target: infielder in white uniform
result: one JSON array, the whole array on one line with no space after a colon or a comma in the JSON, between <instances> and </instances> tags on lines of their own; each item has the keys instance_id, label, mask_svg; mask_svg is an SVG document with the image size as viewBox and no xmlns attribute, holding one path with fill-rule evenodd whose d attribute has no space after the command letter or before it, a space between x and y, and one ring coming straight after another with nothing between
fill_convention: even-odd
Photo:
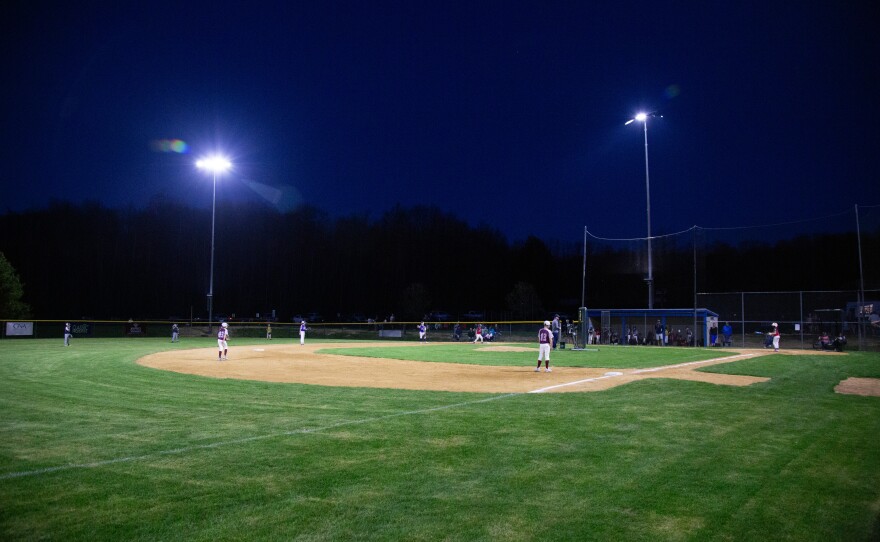
<instances>
[{"instance_id":1,"label":"infielder in white uniform","mask_svg":"<svg viewBox=\"0 0 880 542\"><path fill-rule=\"evenodd\" d=\"M307 328L306 322L303 320L301 324L299 332L300 336L300 344L304 346L304 341Z\"/></svg>"},{"instance_id":2,"label":"infielder in white uniform","mask_svg":"<svg viewBox=\"0 0 880 542\"><path fill-rule=\"evenodd\" d=\"M550 329L551 323L548 321L544 321L544 327L538 331L539 353L537 366L534 372L540 372L542 358L545 362L545 372L551 372L551 368L549 367L550 353L553 341L553 335Z\"/></svg>"},{"instance_id":3,"label":"infielder in white uniform","mask_svg":"<svg viewBox=\"0 0 880 542\"><path fill-rule=\"evenodd\" d=\"M226 360L227 358L228 345L227 342L230 337L228 329L228 324L224 321L219 329L217 337L218 339L218 360Z\"/></svg>"},{"instance_id":4,"label":"infielder in white uniform","mask_svg":"<svg viewBox=\"0 0 880 542\"><path fill-rule=\"evenodd\" d=\"M178 342L179 338L179 327L177 323L172 324L172 335L171 342Z\"/></svg>"},{"instance_id":5,"label":"infielder in white uniform","mask_svg":"<svg viewBox=\"0 0 880 542\"><path fill-rule=\"evenodd\" d=\"M427 328L424 322L421 322L419 326L418 325L419 334L419 338L421 342L427 342L426 334Z\"/></svg>"}]
</instances>

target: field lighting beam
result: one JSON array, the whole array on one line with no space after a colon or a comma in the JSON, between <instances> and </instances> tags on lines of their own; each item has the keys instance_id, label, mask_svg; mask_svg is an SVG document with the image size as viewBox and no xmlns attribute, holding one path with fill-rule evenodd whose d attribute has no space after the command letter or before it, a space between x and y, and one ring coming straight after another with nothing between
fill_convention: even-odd
<instances>
[{"instance_id":1,"label":"field lighting beam","mask_svg":"<svg viewBox=\"0 0 880 542\"><path fill-rule=\"evenodd\" d=\"M646 195L647 227L647 237L648 275L646 280L648 287L648 309L654 309L654 286L653 281L652 248L651 219L650 205L651 201L650 196L649 168L648 153L647 124L647 119L656 115L640 112L633 118L628 120L625 124L625 126L637 121L642 122L644 130L645 152L645 173Z\"/></svg>"},{"instance_id":2,"label":"field lighting beam","mask_svg":"<svg viewBox=\"0 0 880 542\"><path fill-rule=\"evenodd\" d=\"M216 184L217 174L225 172L231 167L231 163L225 158L221 156L215 156L201 159L196 162L196 166L200 169L207 170L212 173L213 183L212 208L211 249L209 289L207 296L207 302L209 314L208 323L209 326L208 331L210 335L212 330L213 306L213 280L214 268L215 234Z\"/></svg>"}]
</instances>

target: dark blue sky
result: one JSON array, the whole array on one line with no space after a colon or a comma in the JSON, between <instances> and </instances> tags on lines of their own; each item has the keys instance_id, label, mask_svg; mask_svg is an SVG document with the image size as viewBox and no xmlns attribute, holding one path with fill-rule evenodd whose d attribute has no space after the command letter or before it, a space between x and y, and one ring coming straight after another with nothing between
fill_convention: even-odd
<instances>
[{"instance_id":1,"label":"dark blue sky","mask_svg":"<svg viewBox=\"0 0 880 542\"><path fill-rule=\"evenodd\" d=\"M393 205L435 205L475 224L486 223L518 241L531 233L549 239L579 239L585 226L606 237L640 237L646 232L644 142L640 125L623 125L639 109L657 110L665 118L649 121L649 138L653 233L663 234L692 226L734 226L798 220L880 202L877 171L880 39L865 1L851 6L829 2L319 2L307 3L143 2L140 6L19 2L1 7L4 80L0 212L45 206L51 198L75 201L98 200L109 206L142 205L162 193L194 206L210 206L210 177L194 168L195 158L222 149L236 166L219 181L220 198L277 200L280 207L306 202L336 215L367 213L374 218ZM161 139L185 140L189 153L159 152L150 144Z\"/></svg>"}]
</instances>

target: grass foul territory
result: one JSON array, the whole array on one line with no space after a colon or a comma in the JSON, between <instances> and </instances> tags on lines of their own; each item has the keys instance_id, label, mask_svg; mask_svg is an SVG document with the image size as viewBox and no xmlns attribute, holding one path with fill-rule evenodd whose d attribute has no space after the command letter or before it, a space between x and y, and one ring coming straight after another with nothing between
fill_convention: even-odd
<instances>
[{"instance_id":1,"label":"grass foul territory","mask_svg":"<svg viewBox=\"0 0 880 542\"><path fill-rule=\"evenodd\" d=\"M628 541L705 540L878 540L880 529L880 397L836 394L833 388L847 378L880 379L880 356L870 353L739 356L726 363L689 367L702 376L732 375L747 385L723 385L697 379L645 378L602 390L559 393L482 393L317 385L202 376L145 367L135 361L151 353L204 351L203 365L216 363L216 340L188 338L180 343L143 339L81 339L64 348L61 339L0 340L0 540L425 540L624 540ZM493 352L473 344L408 346L354 345L327 341L319 347L333 358L386 359L509 367L540 387L547 378L563 378L568 368L648 369L717 358L720 353L703 349L603 348L598 352L553 352L554 373L532 373L538 350ZM242 351L267 349L268 341L254 338L230 342L230 365ZM298 345L289 340L281 354L293 356ZM289 366L303 371L308 359Z\"/></svg>"}]
</instances>

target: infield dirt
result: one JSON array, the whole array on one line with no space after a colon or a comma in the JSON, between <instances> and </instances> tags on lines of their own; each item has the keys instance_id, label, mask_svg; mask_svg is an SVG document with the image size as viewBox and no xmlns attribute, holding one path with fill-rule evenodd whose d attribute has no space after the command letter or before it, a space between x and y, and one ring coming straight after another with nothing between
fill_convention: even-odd
<instances>
[{"instance_id":1,"label":"infield dirt","mask_svg":"<svg viewBox=\"0 0 880 542\"><path fill-rule=\"evenodd\" d=\"M150 355L138 360L139 364L158 369L209 377L333 386L490 393L563 392L597 391L648 378L668 378L703 382L720 385L744 386L768 380L768 378L698 372L699 368L774 353L767 350L748 350L724 351L725 357L645 369L625 369L554 367L552 372L534 372L534 366L491 366L382 359L319 353L324 348L363 348L363 344L342 344L332 345L318 343L313 345L285 344L250 345L230 348L230 359L223 361L216 360L216 350L211 348L169 351ZM500 356L512 351L534 351L537 355L537 349L510 344L486 346L484 350L495 352ZM410 346L416 348L431 348L433 345L390 343L370 343L374 346ZM798 354L794 350L785 354Z\"/></svg>"}]
</instances>

